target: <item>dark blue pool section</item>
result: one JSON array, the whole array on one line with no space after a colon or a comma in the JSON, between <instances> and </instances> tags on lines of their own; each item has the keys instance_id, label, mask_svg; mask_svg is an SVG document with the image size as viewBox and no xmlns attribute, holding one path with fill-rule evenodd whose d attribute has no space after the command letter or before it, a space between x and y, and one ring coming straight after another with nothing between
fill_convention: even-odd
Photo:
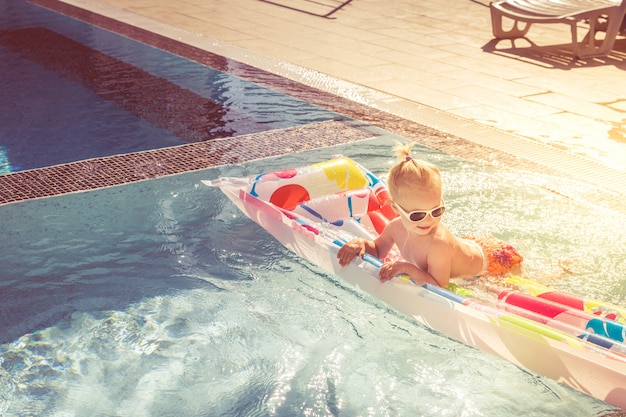
<instances>
[{"instance_id":1,"label":"dark blue pool section","mask_svg":"<svg viewBox=\"0 0 626 417\"><path fill-rule=\"evenodd\" d=\"M0 174L92 158L278 129L342 118L336 114L233 76L20 0L0 0L0 129Z\"/></svg>"}]
</instances>

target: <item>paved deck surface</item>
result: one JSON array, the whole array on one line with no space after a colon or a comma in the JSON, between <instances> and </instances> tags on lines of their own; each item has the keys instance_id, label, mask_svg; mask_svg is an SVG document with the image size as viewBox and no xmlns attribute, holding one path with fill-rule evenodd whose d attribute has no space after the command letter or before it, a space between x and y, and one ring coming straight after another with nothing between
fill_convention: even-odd
<instances>
[{"instance_id":1,"label":"paved deck surface","mask_svg":"<svg viewBox=\"0 0 626 417\"><path fill-rule=\"evenodd\" d=\"M462 136L479 143L521 156L528 150L530 160L544 154L547 164L560 164L575 173L578 160L568 156L581 155L610 169L597 171L592 164L590 170L610 184L623 181L626 174L626 39L618 38L613 52L606 58L579 60L571 53L569 29L566 25L535 25L526 40L494 42L492 35L488 2L481 0L449 0L443 4L429 0L353 0L347 3L333 0L308 1L304 0L145 0L66 0L66 2L95 11L303 83L441 130Z\"/></svg>"},{"instance_id":2,"label":"paved deck surface","mask_svg":"<svg viewBox=\"0 0 626 417\"><path fill-rule=\"evenodd\" d=\"M449 0L444 3L421 0L353 0L345 2L334 0L154 0L60 0L82 19L116 25L158 40L153 45L190 50L226 58L224 72L250 74L250 68L262 69L253 80L308 101L406 136L443 151L462 156L474 152L474 159L489 158L489 149L494 151L493 162L507 161L552 170L592 183L613 207L620 206L626 191L626 84L622 79L626 55L626 39L619 38L610 56L578 61L571 52L567 25L542 25L533 27L526 40L494 42L487 1ZM33 175L47 185L49 175L35 172L2 178L2 203L16 201L14 189L32 181ZM157 164L150 153L142 163L171 167L177 173L178 150L164 151ZM57 0L31 0L49 6ZM67 191L55 190L37 196L54 195ZM90 183L78 188L89 189L99 185ZM207 161L208 166L226 161ZM275 141L283 140L278 132Z\"/></svg>"}]
</instances>

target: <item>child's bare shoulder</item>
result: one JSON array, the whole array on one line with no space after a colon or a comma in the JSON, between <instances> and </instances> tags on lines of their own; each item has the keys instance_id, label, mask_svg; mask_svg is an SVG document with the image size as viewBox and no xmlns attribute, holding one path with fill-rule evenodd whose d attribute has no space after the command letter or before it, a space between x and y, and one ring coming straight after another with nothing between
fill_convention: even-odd
<instances>
[{"instance_id":1,"label":"child's bare shoulder","mask_svg":"<svg viewBox=\"0 0 626 417\"><path fill-rule=\"evenodd\" d=\"M433 236L431 247L432 246L434 250L435 248L440 251L453 251L457 248L462 245L461 239L456 236L451 232L445 226L441 225Z\"/></svg>"},{"instance_id":2,"label":"child's bare shoulder","mask_svg":"<svg viewBox=\"0 0 626 417\"><path fill-rule=\"evenodd\" d=\"M389 222L385 228L383 232L390 232L394 234L404 229L402 225L401 220L400 218L396 217Z\"/></svg>"}]
</instances>

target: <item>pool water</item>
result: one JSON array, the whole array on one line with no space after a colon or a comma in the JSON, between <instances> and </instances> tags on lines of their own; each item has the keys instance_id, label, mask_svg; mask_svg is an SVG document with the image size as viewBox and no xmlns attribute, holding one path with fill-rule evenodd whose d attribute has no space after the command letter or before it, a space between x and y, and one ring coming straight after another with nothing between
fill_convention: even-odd
<instances>
[{"instance_id":1,"label":"pool water","mask_svg":"<svg viewBox=\"0 0 626 417\"><path fill-rule=\"evenodd\" d=\"M329 415L368 416L617 416L619 412L607 404L435 333L294 255L236 209L219 190L203 186L200 181L225 176L243 176L318 162L339 153L353 158L377 174L384 174L392 163L391 146L399 138L387 133L383 137L351 144L178 175L94 191L0 206L2 222L0 245L0 293L0 415L67 416L256 416ZM416 156L429 159L442 168L448 211L443 220L458 234L489 232L514 244L526 257L526 276L552 280L550 284L626 305L626 264L620 251L626 244L626 234L614 225L625 224L625 215L575 198L587 186L560 178L514 170L488 168L417 146ZM550 191L547 186L573 190L568 198ZM566 259L574 273L565 274L557 262Z\"/></svg>"},{"instance_id":2,"label":"pool water","mask_svg":"<svg viewBox=\"0 0 626 417\"><path fill-rule=\"evenodd\" d=\"M295 415L424 416L617 416L623 413L604 403L433 332L294 255L238 211L220 191L201 185L201 180L248 175L318 162L341 152L381 175L392 165L391 145L401 137L376 131L377 139L91 191L0 206L0 416L291 416ZM80 160L333 120L343 117L224 73L38 7L21 0L0 0L0 174ZM436 163L443 170L447 204L446 222L457 234L491 233L514 244L525 255L525 275L557 287L624 305L626 301L626 262L623 258L625 216L585 197L593 194L589 186L550 175L481 166L419 146L415 153Z\"/></svg>"},{"instance_id":3,"label":"pool water","mask_svg":"<svg viewBox=\"0 0 626 417\"><path fill-rule=\"evenodd\" d=\"M20 0L0 0L0 137L0 174L105 156L126 153L302 125L314 122L342 118L337 114L275 92L239 78L53 12Z\"/></svg>"}]
</instances>

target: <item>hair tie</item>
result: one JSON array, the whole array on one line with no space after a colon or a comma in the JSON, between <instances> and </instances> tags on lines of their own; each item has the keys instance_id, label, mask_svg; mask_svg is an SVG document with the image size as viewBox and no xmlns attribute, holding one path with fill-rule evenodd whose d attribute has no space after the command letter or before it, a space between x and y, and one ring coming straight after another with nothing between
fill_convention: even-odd
<instances>
[{"instance_id":1,"label":"hair tie","mask_svg":"<svg viewBox=\"0 0 626 417\"><path fill-rule=\"evenodd\" d=\"M407 155L405 158L406 163L407 162L412 160L413 159L411 155Z\"/></svg>"}]
</instances>

